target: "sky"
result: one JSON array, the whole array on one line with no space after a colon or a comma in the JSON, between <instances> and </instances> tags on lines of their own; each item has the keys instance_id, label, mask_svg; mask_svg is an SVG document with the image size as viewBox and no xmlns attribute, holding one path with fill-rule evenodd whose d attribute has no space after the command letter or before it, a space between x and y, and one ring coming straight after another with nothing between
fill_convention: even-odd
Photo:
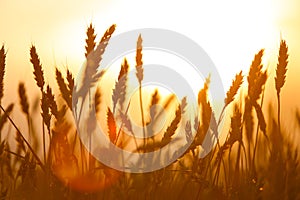
<instances>
[{"instance_id":1,"label":"sky","mask_svg":"<svg viewBox=\"0 0 300 200\"><path fill-rule=\"evenodd\" d=\"M289 46L290 60L287 76L287 82L282 93L285 113L293 113L296 106L300 106L300 97L297 93L299 85L300 59L298 55L300 51L300 2L296 0L226 0L197 1L193 0L184 1L170 0L159 1L155 0L148 1L136 0L66 0L62 1L58 0L47 1L33 0L22 1L16 0L0 0L0 43L4 44L7 50L7 68L5 80L5 95L4 102L17 101L17 86L19 81L24 81L29 89L34 87L34 83L29 55L30 45L35 44L44 69L47 82L55 85L55 65L64 71L68 67L76 76L84 60L85 31L90 21L94 24L98 39L111 24L117 24L116 34L140 28L159 28L168 29L183 34L198 43L208 54L216 65L223 82L225 90L228 88L235 74L241 70L246 74L254 56L261 48L265 48L265 63L268 68L270 78L268 87L274 87L275 68L280 39L284 38ZM34 96L38 94L38 88L28 91Z\"/></svg>"}]
</instances>

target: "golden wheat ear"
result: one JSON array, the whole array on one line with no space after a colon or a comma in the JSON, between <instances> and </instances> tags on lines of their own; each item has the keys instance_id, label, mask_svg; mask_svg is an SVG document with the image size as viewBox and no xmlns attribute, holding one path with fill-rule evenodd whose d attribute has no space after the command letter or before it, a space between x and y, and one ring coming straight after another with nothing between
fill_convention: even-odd
<instances>
[{"instance_id":1,"label":"golden wheat ear","mask_svg":"<svg viewBox=\"0 0 300 200\"><path fill-rule=\"evenodd\" d=\"M71 97L72 96L72 92L74 88L74 78L70 70L68 68L67 70L67 74L66 78L68 83L68 88L70 92Z\"/></svg>"},{"instance_id":2,"label":"golden wheat ear","mask_svg":"<svg viewBox=\"0 0 300 200\"><path fill-rule=\"evenodd\" d=\"M49 85L47 85L46 94L47 99L50 110L53 115L57 120L61 119L61 117L58 110L58 107L55 100L54 95L52 92L52 90Z\"/></svg>"},{"instance_id":3,"label":"golden wheat ear","mask_svg":"<svg viewBox=\"0 0 300 200\"><path fill-rule=\"evenodd\" d=\"M115 83L115 87L113 90L112 98L113 106L113 113L115 113L115 110L116 108L118 102L122 111L124 103L125 102L126 92L127 83L129 66L128 62L126 58L124 58L124 60L121 66L120 73L119 71L118 79Z\"/></svg>"},{"instance_id":4,"label":"golden wheat ear","mask_svg":"<svg viewBox=\"0 0 300 200\"><path fill-rule=\"evenodd\" d=\"M110 39L115 30L116 25L114 24L108 28L102 37L99 43L95 49L89 53L88 57L87 58L87 62L86 75L90 76L91 75L95 75L97 71L97 69L102 59L102 57L104 53Z\"/></svg>"},{"instance_id":5,"label":"golden wheat ear","mask_svg":"<svg viewBox=\"0 0 300 200\"><path fill-rule=\"evenodd\" d=\"M18 91L19 95L20 103L23 113L28 116L29 114L29 109L28 98L27 98L25 86L23 82L22 82L20 83L19 84Z\"/></svg>"},{"instance_id":6,"label":"golden wheat ear","mask_svg":"<svg viewBox=\"0 0 300 200\"><path fill-rule=\"evenodd\" d=\"M41 111L42 109L41 115L43 119L44 124L46 125L49 132L50 134L50 125L51 117L50 113L49 104L46 92L44 92L42 93L41 106Z\"/></svg>"},{"instance_id":7,"label":"golden wheat ear","mask_svg":"<svg viewBox=\"0 0 300 200\"><path fill-rule=\"evenodd\" d=\"M186 106L187 106L187 100L185 96L181 101L181 102L178 106L175 113L175 117L172 121L171 123L167 128L161 141L161 146L165 146L167 144L171 141L171 138L175 133L182 118L183 113L184 114Z\"/></svg>"},{"instance_id":8,"label":"golden wheat ear","mask_svg":"<svg viewBox=\"0 0 300 200\"><path fill-rule=\"evenodd\" d=\"M253 127L254 125L252 111L253 111L253 107L256 103L256 102L259 98L262 92L262 90L267 78L267 74L266 72L262 72L262 58L264 54L264 49L261 49L254 57L254 58L250 66L249 72L247 77L248 85L248 93L245 99L244 121L245 122L246 134L249 143L253 142L252 141Z\"/></svg>"},{"instance_id":9,"label":"golden wheat ear","mask_svg":"<svg viewBox=\"0 0 300 200\"><path fill-rule=\"evenodd\" d=\"M287 70L288 58L289 57L288 52L288 47L285 40L281 40L280 45L279 53L278 58L278 62L276 70L275 85L277 93L280 93L281 88L284 86L285 82L286 74Z\"/></svg>"},{"instance_id":10,"label":"golden wheat ear","mask_svg":"<svg viewBox=\"0 0 300 200\"><path fill-rule=\"evenodd\" d=\"M45 84L44 77L44 76L41 63L39 57L37 53L36 48L33 44L30 49L30 61L32 64L34 68L34 74L37 86L40 88L41 92L43 92L44 84Z\"/></svg>"},{"instance_id":11,"label":"golden wheat ear","mask_svg":"<svg viewBox=\"0 0 300 200\"><path fill-rule=\"evenodd\" d=\"M67 104L70 109L72 109L72 91L69 89L70 87L69 85L69 88L68 88L67 84L66 84L61 72L56 68L56 80L59 87L60 92L63 98Z\"/></svg>"},{"instance_id":12,"label":"golden wheat ear","mask_svg":"<svg viewBox=\"0 0 300 200\"><path fill-rule=\"evenodd\" d=\"M137 41L136 52L136 75L139 82L141 85L141 83L143 79L144 74L143 73L143 59L142 61L143 56L142 51L143 47L142 44L143 40L141 34L140 34Z\"/></svg>"},{"instance_id":13,"label":"golden wheat ear","mask_svg":"<svg viewBox=\"0 0 300 200\"><path fill-rule=\"evenodd\" d=\"M89 54L90 53L95 49L96 43L95 41L96 37L95 30L92 23L91 22L88 28L87 27L86 36L87 36L85 49L86 49L85 57L87 58Z\"/></svg>"},{"instance_id":14,"label":"golden wheat ear","mask_svg":"<svg viewBox=\"0 0 300 200\"><path fill-rule=\"evenodd\" d=\"M202 102L207 100L207 95L209 87L210 81L210 74L206 79L204 85L204 87L199 91L198 96L198 104L199 106Z\"/></svg>"},{"instance_id":15,"label":"golden wheat ear","mask_svg":"<svg viewBox=\"0 0 300 200\"><path fill-rule=\"evenodd\" d=\"M99 113L100 111L101 97L101 89L98 87L97 87L94 98L94 102L95 108L96 113Z\"/></svg>"},{"instance_id":16,"label":"golden wheat ear","mask_svg":"<svg viewBox=\"0 0 300 200\"><path fill-rule=\"evenodd\" d=\"M77 89L74 98L74 99L76 103L79 97L84 97L84 99L89 92L90 87L95 85L98 80L104 75L105 71L106 70L103 70L99 71L98 68L102 60L102 55L103 57L106 48L111 37L115 30L116 25L114 24L107 29L96 48L88 54L85 65L83 74L81 87Z\"/></svg>"},{"instance_id":17,"label":"golden wheat ear","mask_svg":"<svg viewBox=\"0 0 300 200\"><path fill-rule=\"evenodd\" d=\"M5 49L3 44L2 47L0 50L0 102L4 95L4 80L6 60L6 54Z\"/></svg>"},{"instance_id":18,"label":"golden wheat ear","mask_svg":"<svg viewBox=\"0 0 300 200\"><path fill-rule=\"evenodd\" d=\"M254 57L254 58L251 64L249 72L247 77L248 85L248 94L251 93L252 87L254 87L255 83L256 80L258 76L261 71L263 66L262 65L262 58L264 54L264 49L261 49Z\"/></svg>"},{"instance_id":19,"label":"golden wheat ear","mask_svg":"<svg viewBox=\"0 0 300 200\"><path fill-rule=\"evenodd\" d=\"M112 143L115 143L117 136L117 130L116 126L115 119L112 112L108 106L107 111L107 122L108 130L109 138Z\"/></svg>"},{"instance_id":20,"label":"golden wheat ear","mask_svg":"<svg viewBox=\"0 0 300 200\"><path fill-rule=\"evenodd\" d=\"M279 132L281 131L281 127L280 114L281 110L280 105L280 92L285 83L286 74L287 70L288 58L288 48L286 42L283 40L281 40L279 51L278 62L276 70L275 85L275 86L277 93L277 107L278 111L277 115L278 121L278 126Z\"/></svg>"},{"instance_id":21,"label":"golden wheat ear","mask_svg":"<svg viewBox=\"0 0 300 200\"><path fill-rule=\"evenodd\" d=\"M235 78L232 82L232 86L231 84L230 88L226 94L226 97L224 101L225 103L225 108L228 105L234 100L235 96L237 93L239 89L243 82L243 78L242 71L239 72L241 73L236 74Z\"/></svg>"},{"instance_id":22,"label":"golden wheat ear","mask_svg":"<svg viewBox=\"0 0 300 200\"><path fill-rule=\"evenodd\" d=\"M234 113L232 117L231 118L231 125L229 135L229 137L226 142L230 147L236 142L242 142L242 114L240 110L238 105L236 103L234 106Z\"/></svg>"}]
</instances>

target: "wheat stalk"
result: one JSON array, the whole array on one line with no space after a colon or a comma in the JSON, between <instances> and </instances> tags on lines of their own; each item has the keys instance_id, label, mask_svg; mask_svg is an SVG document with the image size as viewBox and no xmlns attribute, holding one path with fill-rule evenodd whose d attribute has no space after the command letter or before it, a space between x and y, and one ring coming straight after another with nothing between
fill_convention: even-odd
<instances>
[{"instance_id":1,"label":"wheat stalk","mask_svg":"<svg viewBox=\"0 0 300 200\"><path fill-rule=\"evenodd\" d=\"M42 94L41 105L42 112L41 114L43 119L42 123L43 143L43 147L44 161L46 164L46 153L45 140L45 136L44 123L45 123L49 131L50 129L50 117L48 113L48 107L46 104L46 99L44 91L44 85L45 83L44 76L41 63L39 57L37 53L36 48L33 44L30 49L30 62L32 63L34 70L33 74L36 81L37 86L39 87Z\"/></svg>"},{"instance_id":2,"label":"wheat stalk","mask_svg":"<svg viewBox=\"0 0 300 200\"><path fill-rule=\"evenodd\" d=\"M101 97L101 91L99 87L96 89L94 100L95 98L94 103L95 101L94 105L95 103L95 109L96 113L100 112Z\"/></svg>"},{"instance_id":3,"label":"wheat stalk","mask_svg":"<svg viewBox=\"0 0 300 200\"><path fill-rule=\"evenodd\" d=\"M85 71L84 80L85 86L88 86L88 88L94 83L98 80L100 75L97 73L97 69L102 59L102 57L104 53L110 39L115 30L115 26L117 26L113 24L110 28L106 30L106 31L102 37L101 40L97 46L96 49L90 52L87 58L87 65Z\"/></svg>"},{"instance_id":4,"label":"wheat stalk","mask_svg":"<svg viewBox=\"0 0 300 200\"><path fill-rule=\"evenodd\" d=\"M250 144L252 140L253 126L253 118L252 113L253 107L256 103L256 102L259 98L262 92L262 89L265 83L267 78L267 74L266 72L262 72L262 57L264 53L264 50L262 49L255 55L251 65L250 68L249 73L247 77L248 83L248 94L245 99L245 109L244 120L246 128L246 132L247 138ZM249 158L250 156L250 149L249 151Z\"/></svg>"},{"instance_id":5,"label":"wheat stalk","mask_svg":"<svg viewBox=\"0 0 300 200\"><path fill-rule=\"evenodd\" d=\"M248 83L248 94L250 94L252 90L252 86L253 88L255 85L256 80L260 73L262 68L262 57L264 53L264 49L261 49L255 56L250 67L249 73L247 77Z\"/></svg>"},{"instance_id":6,"label":"wheat stalk","mask_svg":"<svg viewBox=\"0 0 300 200\"><path fill-rule=\"evenodd\" d=\"M266 72L261 72L258 76L256 82L255 80L255 84L252 89L250 95L249 93L250 100L253 105L256 104L257 101L260 97L263 91L263 88L267 80L267 72L265 71Z\"/></svg>"},{"instance_id":7,"label":"wheat stalk","mask_svg":"<svg viewBox=\"0 0 300 200\"><path fill-rule=\"evenodd\" d=\"M63 98L67 104L70 109L72 109L72 90L71 92L69 88L68 90L68 88L67 84L66 84L61 72L56 68L56 80L59 87L59 89Z\"/></svg>"},{"instance_id":8,"label":"wheat stalk","mask_svg":"<svg viewBox=\"0 0 300 200\"><path fill-rule=\"evenodd\" d=\"M255 109L257 114L258 122L259 126L261 130L264 134L266 137L266 124L265 120L261 106L260 106L257 102L254 106Z\"/></svg>"},{"instance_id":9,"label":"wheat stalk","mask_svg":"<svg viewBox=\"0 0 300 200\"><path fill-rule=\"evenodd\" d=\"M68 83L68 87L70 94L71 98L72 97L72 93L74 88L74 78L71 72L71 70L70 72L68 68L67 70L67 74L66 78Z\"/></svg>"},{"instance_id":10,"label":"wheat stalk","mask_svg":"<svg viewBox=\"0 0 300 200\"><path fill-rule=\"evenodd\" d=\"M109 138L112 143L115 143L117 136L117 132L115 120L112 112L108 106L107 113L107 122L108 130Z\"/></svg>"},{"instance_id":11,"label":"wheat stalk","mask_svg":"<svg viewBox=\"0 0 300 200\"><path fill-rule=\"evenodd\" d=\"M239 89L243 82L243 78L242 71L239 72L241 73L236 74L235 79L233 80L231 85L229 89L226 94L226 98L224 100L225 105L224 105L220 114L220 116L217 125L219 126L223 118L224 113L227 106L234 100L235 96L237 93Z\"/></svg>"},{"instance_id":12,"label":"wheat stalk","mask_svg":"<svg viewBox=\"0 0 300 200\"><path fill-rule=\"evenodd\" d=\"M86 34L87 36L85 49L86 49L85 57L88 57L89 53L93 51L96 45L95 38L96 40L95 30L92 23L90 23L89 27L87 29Z\"/></svg>"},{"instance_id":13,"label":"wheat stalk","mask_svg":"<svg viewBox=\"0 0 300 200\"><path fill-rule=\"evenodd\" d=\"M142 51L142 47L143 49L142 44L143 40L142 39L141 34L140 34L137 41L136 54L136 75L140 85L141 83L144 75L143 74L143 66L142 55L143 57Z\"/></svg>"},{"instance_id":14,"label":"wheat stalk","mask_svg":"<svg viewBox=\"0 0 300 200\"><path fill-rule=\"evenodd\" d=\"M4 45L2 45L2 48L0 50L0 102L1 104L1 100L4 94L4 80L6 60L6 53L4 47Z\"/></svg>"},{"instance_id":15,"label":"wheat stalk","mask_svg":"<svg viewBox=\"0 0 300 200\"><path fill-rule=\"evenodd\" d=\"M31 146L30 144L23 135L17 126L14 122L9 116L9 115L7 114L11 112L13 108L13 104L10 104L6 110L0 105L0 109L4 112L4 115L10 122L16 130L17 132L25 143L36 160L37 162L45 173L45 168L43 164L37 155L34 150ZM2 127L1 125L0 128Z\"/></svg>"},{"instance_id":16,"label":"wheat stalk","mask_svg":"<svg viewBox=\"0 0 300 200\"><path fill-rule=\"evenodd\" d=\"M123 125L124 125L125 128L131 133L134 140L134 142L136 146L137 150L139 149L137 141L135 135L133 131L131 122L128 118L128 115L127 115L130 105L130 101L125 111L125 113L123 113L120 109L119 111L120 117L122 121L121 126L119 130L118 135L116 140L116 144L117 144L118 138L120 135L120 133L122 129Z\"/></svg>"},{"instance_id":17,"label":"wheat stalk","mask_svg":"<svg viewBox=\"0 0 300 200\"><path fill-rule=\"evenodd\" d=\"M286 74L287 70L288 58L289 57L288 52L288 48L285 40L281 40L280 45L279 51L278 62L276 70L275 84L276 90L279 95L280 92L282 87L284 86L285 82Z\"/></svg>"},{"instance_id":18,"label":"wheat stalk","mask_svg":"<svg viewBox=\"0 0 300 200\"><path fill-rule=\"evenodd\" d=\"M42 112L41 113L41 117L42 115L43 122L46 126L49 134L50 134L50 123L51 117L49 111L49 107L46 94L45 92L42 92L41 107ZM44 159L45 164L46 162L46 153L45 136L44 125L42 125L43 133L43 147Z\"/></svg>"},{"instance_id":19,"label":"wheat stalk","mask_svg":"<svg viewBox=\"0 0 300 200\"><path fill-rule=\"evenodd\" d=\"M226 142L229 146L233 146L233 144L237 141L241 143L242 143L242 115L239 108L237 104L235 104L234 107L234 114L231 118L231 129L229 133L229 137L227 141Z\"/></svg>"},{"instance_id":20,"label":"wheat stalk","mask_svg":"<svg viewBox=\"0 0 300 200\"><path fill-rule=\"evenodd\" d=\"M160 99L159 91L156 89L152 95L151 99L150 110L150 114L151 120L154 120L157 114L157 109L153 108L152 107L158 104L158 103Z\"/></svg>"},{"instance_id":21,"label":"wheat stalk","mask_svg":"<svg viewBox=\"0 0 300 200\"><path fill-rule=\"evenodd\" d=\"M125 58L121 66L120 73L119 71L118 79L115 83L115 87L113 90L112 98L113 104L113 113L115 113L116 106L119 101L119 103L121 107L121 111L125 101L126 93L126 87L128 75L129 65L126 58Z\"/></svg>"},{"instance_id":22,"label":"wheat stalk","mask_svg":"<svg viewBox=\"0 0 300 200\"><path fill-rule=\"evenodd\" d=\"M19 93L20 103L22 110L25 115L29 116L29 108L28 99L26 94L26 90L24 84L25 83L20 82L22 83L19 83L18 91Z\"/></svg>"},{"instance_id":23,"label":"wheat stalk","mask_svg":"<svg viewBox=\"0 0 300 200\"><path fill-rule=\"evenodd\" d=\"M288 48L286 43L285 40L281 40L280 45L279 51L278 62L276 70L275 85L276 91L277 91L278 117L278 125L279 133L281 128L280 115L280 92L285 83L286 74L287 70L288 58Z\"/></svg>"},{"instance_id":24,"label":"wheat stalk","mask_svg":"<svg viewBox=\"0 0 300 200\"><path fill-rule=\"evenodd\" d=\"M158 103L160 99L160 95L158 89L155 89L155 90L151 97L151 102L149 107L150 115L150 121L147 127L147 133L150 133L150 135L154 135L154 128L156 123L159 119L158 112L158 110L156 106ZM151 138L154 140L154 137Z\"/></svg>"},{"instance_id":25,"label":"wheat stalk","mask_svg":"<svg viewBox=\"0 0 300 200\"><path fill-rule=\"evenodd\" d=\"M86 64L82 81L82 86L78 89L74 98L74 99L76 103L79 97L83 97L85 99L90 90L89 89L104 75L105 71L103 70L102 69L99 73L98 70L97 70L99 66L106 48L111 37L115 30L115 24L114 24L108 29L107 29L96 48L88 54L86 61ZM81 111L79 114L79 119L81 115Z\"/></svg>"},{"instance_id":26,"label":"wheat stalk","mask_svg":"<svg viewBox=\"0 0 300 200\"><path fill-rule=\"evenodd\" d=\"M231 85L230 88L226 94L226 97L224 101L225 103L225 107L231 103L234 99L234 98L238 91L240 87L243 82L243 78L242 71L239 72L241 73L236 74L235 79L233 80Z\"/></svg>"},{"instance_id":27,"label":"wheat stalk","mask_svg":"<svg viewBox=\"0 0 300 200\"><path fill-rule=\"evenodd\" d=\"M20 103L22 111L26 116L27 120L28 129L29 137L29 143L30 141L30 132L31 126L30 122L31 118L30 120L29 107L28 98L26 94L26 91L24 83L20 82L22 83L19 83L18 91L19 95Z\"/></svg>"},{"instance_id":28,"label":"wheat stalk","mask_svg":"<svg viewBox=\"0 0 300 200\"><path fill-rule=\"evenodd\" d=\"M193 137L192 136L192 130L191 121L187 121L186 124L185 128L186 138L187 143L193 142L192 141Z\"/></svg>"},{"instance_id":29,"label":"wheat stalk","mask_svg":"<svg viewBox=\"0 0 300 200\"><path fill-rule=\"evenodd\" d=\"M181 101L181 102L178 106L175 113L175 117L172 121L171 123L167 128L161 141L161 147L164 146L170 142L171 138L175 133L182 118L183 113L184 114L186 106L187 106L186 97L184 97Z\"/></svg>"},{"instance_id":30,"label":"wheat stalk","mask_svg":"<svg viewBox=\"0 0 300 200\"><path fill-rule=\"evenodd\" d=\"M44 78L44 76L41 63L40 64L40 60L36 51L36 48L33 44L32 47L30 49L30 57L31 55L30 62L33 64L34 70L35 79L38 87L40 88L41 92L43 92L43 88L45 83Z\"/></svg>"},{"instance_id":31,"label":"wheat stalk","mask_svg":"<svg viewBox=\"0 0 300 200\"><path fill-rule=\"evenodd\" d=\"M200 127L200 121L197 115L194 120L194 128L196 132L196 134L194 140L189 148L193 153L197 146L201 145L204 139L206 133L209 127L209 123L211 118L211 108L209 102L207 102L207 95L209 87L210 81L210 74L205 80L203 88L199 91L198 96L198 106L201 107L201 117L202 123Z\"/></svg>"},{"instance_id":32,"label":"wheat stalk","mask_svg":"<svg viewBox=\"0 0 300 200\"><path fill-rule=\"evenodd\" d=\"M143 66L142 55L143 57L142 50L143 46L142 45L142 39L141 34L140 34L137 41L136 50L136 76L138 80L139 84L139 93L140 109L142 122L143 130L143 137L144 149L146 145L146 132L145 123L143 106L142 95L142 82L144 74L143 73Z\"/></svg>"},{"instance_id":33,"label":"wheat stalk","mask_svg":"<svg viewBox=\"0 0 300 200\"><path fill-rule=\"evenodd\" d=\"M48 104L51 111L51 112L57 120L61 119L58 109L58 107L55 100L54 95L52 92L52 90L49 85L47 85L46 92L46 98L47 104Z\"/></svg>"},{"instance_id":34,"label":"wheat stalk","mask_svg":"<svg viewBox=\"0 0 300 200\"><path fill-rule=\"evenodd\" d=\"M26 152L26 148L24 142L21 137L18 133L16 133L15 140L17 144L17 154L20 155L23 153L21 152Z\"/></svg>"},{"instance_id":35,"label":"wheat stalk","mask_svg":"<svg viewBox=\"0 0 300 200\"><path fill-rule=\"evenodd\" d=\"M202 105L200 104L204 102L207 100L207 95L210 82L210 74L206 79L204 83L204 87L199 91L198 96L198 105Z\"/></svg>"},{"instance_id":36,"label":"wheat stalk","mask_svg":"<svg viewBox=\"0 0 300 200\"><path fill-rule=\"evenodd\" d=\"M0 121L0 134L3 128L5 123L6 123L10 113L12 112L14 105L15 104L10 104L7 108L5 114L6 115L1 116Z\"/></svg>"},{"instance_id":37,"label":"wheat stalk","mask_svg":"<svg viewBox=\"0 0 300 200\"><path fill-rule=\"evenodd\" d=\"M207 78L206 79L203 89L200 90L198 94L198 103L200 107L201 105L201 111L202 115L201 117L202 123L201 127L205 129L203 131L206 133L208 131L210 124L212 112L212 109L210 104L208 100L208 96L207 95L210 82L210 76Z\"/></svg>"},{"instance_id":38,"label":"wheat stalk","mask_svg":"<svg viewBox=\"0 0 300 200\"><path fill-rule=\"evenodd\" d=\"M253 127L254 125L252 112L253 110L252 103L251 105L250 99L251 98L247 97L245 99L245 104L243 120L245 122L246 134L249 144L251 143L252 139Z\"/></svg>"}]
</instances>

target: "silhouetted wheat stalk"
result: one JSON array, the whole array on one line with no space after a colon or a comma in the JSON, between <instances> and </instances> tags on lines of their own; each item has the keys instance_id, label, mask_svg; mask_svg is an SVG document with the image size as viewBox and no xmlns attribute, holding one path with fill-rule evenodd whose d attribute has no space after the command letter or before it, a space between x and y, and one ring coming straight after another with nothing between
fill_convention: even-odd
<instances>
[{"instance_id":1,"label":"silhouetted wheat stalk","mask_svg":"<svg viewBox=\"0 0 300 200\"><path fill-rule=\"evenodd\" d=\"M4 47L4 45L3 45L0 50L0 102L1 104L1 100L4 94L4 82L5 68L6 62L5 64L6 58L6 53Z\"/></svg>"},{"instance_id":2,"label":"silhouetted wheat stalk","mask_svg":"<svg viewBox=\"0 0 300 200\"><path fill-rule=\"evenodd\" d=\"M36 50L36 47L32 45L30 49L30 61L32 64L34 68L34 73L37 86L40 88L41 92L43 92L44 84L45 84L44 77L44 76L41 63Z\"/></svg>"},{"instance_id":3,"label":"silhouetted wheat stalk","mask_svg":"<svg viewBox=\"0 0 300 200\"><path fill-rule=\"evenodd\" d=\"M30 143L31 138L31 134L30 136L31 131L30 118L29 107L28 98L26 94L26 91L24 83L20 82L22 83L19 83L19 87L18 89L20 101L20 104L23 112L26 116L27 120L28 131L29 141Z\"/></svg>"},{"instance_id":4,"label":"silhouetted wheat stalk","mask_svg":"<svg viewBox=\"0 0 300 200\"><path fill-rule=\"evenodd\" d=\"M121 68L119 74L118 79L115 84L115 89L114 87L112 96L113 106L113 113L115 113L115 110L116 108L118 102L122 111L125 100L126 94L126 90L128 75L129 66L128 62L126 58L124 58L124 60L121 66Z\"/></svg>"},{"instance_id":5,"label":"silhouetted wheat stalk","mask_svg":"<svg viewBox=\"0 0 300 200\"><path fill-rule=\"evenodd\" d=\"M72 92L74 92L70 89L72 88L68 88L67 84L66 84L61 72L56 68L56 80L59 87L60 92L63 98L67 104L70 109L72 109Z\"/></svg>"},{"instance_id":6,"label":"silhouetted wheat stalk","mask_svg":"<svg viewBox=\"0 0 300 200\"><path fill-rule=\"evenodd\" d=\"M95 30L91 22L89 26L87 29L86 35L87 35L85 50L86 49L85 57L87 58L90 53L95 49L96 44L95 39L96 39Z\"/></svg>"},{"instance_id":7,"label":"silhouetted wheat stalk","mask_svg":"<svg viewBox=\"0 0 300 200\"><path fill-rule=\"evenodd\" d=\"M279 131L281 131L280 114L280 92L285 83L286 74L287 70L288 58L288 48L285 41L283 40L281 40L280 45L278 58L278 62L276 70L275 85L276 91L277 91L278 109L278 125Z\"/></svg>"},{"instance_id":8,"label":"silhouetted wheat stalk","mask_svg":"<svg viewBox=\"0 0 300 200\"><path fill-rule=\"evenodd\" d=\"M99 87L96 89L94 100L95 98L94 103L95 101L95 108L96 114L100 112L101 97L101 91Z\"/></svg>"},{"instance_id":9,"label":"silhouetted wheat stalk","mask_svg":"<svg viewBox=\"0 0 300 200\"><path fill-rule=\"evenodd\" d=\"M160 146L162 147L169 143L170 142L172 137L175 133L182 118L182 116L185 112L185 109L187 105L187 100L185 96L181 101L181 103L179 104L175 113L175 117L172 121L171 123L167 128L165 132L161 141L161 145Z\"/></svg>"},{"instance_id":10,"label":"silhouetted wheat stalk","mask_svg":"<svg viewBox=\"0 0 300 200\"><path fill-rule=\"evenodd\" d=\"M143 136L144 148L146 145L146 132L144 116L143 104L142 97L142 82L144 74L143 73L144 69L143 71L142 51L142 38L140 34L137 41L136 52L136 74L139 84L139 91L140 109L142 122L143 130Z\"/></svg>"},{"instance_id":11,"label":"silhouetted wheat stalk","mask_svg":"<svg viewBox=\"0 0 300 200\"><path fill-rule=\"evenodd\" d=\"M47 105L45 105L44 90L44 86L45 82L44 79L44 75L38 54L37 53L36 48L33 44L30 49L30 61L32 64L34 69L33 74L34 74L37 86L39 87L42 95L41 103L41 107L43 111L42 114L43 117L41 118L43 119L42 124L43 144L43 148L44 160L46 163L46 152L45 137L44 122L49 128L50 124L50 121L47 113Z\"/></svg>"},{"instance_id":12,"label":"silhouetted wheat stalk","mask_svg":"<svg viewBox=\"0 0 300 200\"><path fill-rule=\"evenodd\" d=\"M13 108L13 104L10 104L6 110L0 105L0 108L4 113L5 118L8 119L13 126L16 130L18 134L22 139L25 143L32 154L36 160L37 162L44 171L45 171L45 168L43 164L35 152L35 151L31 146L30 144L23 135L12 119L9 117L9 113L11 112ZM2 121L4 122L3 119ZM0 127L2 127L1 125Z\"/></svg>"},{"instance_id":13,"label":"silhouetted wheat stalk","mask_svg":"<svg viewBox=\"0 0 300 200\"><path fill-rule=\"evenodd\" d=\"M4 47L4 46L3 44L0 50L0 105L2 105L1 102L2 99L4 94L4 82L5 68L6 62L5 64L6 58L6 53ZM2 142L2 135L0 131L0 142Z\"/></svg>"},{"instance_id":14,"label":"silhouetted wheat stalk","mask_svg":"<svg viewBox=\"0 0 300 200\"><path fill-rule=\"evenodd\" d=\"M263 91L263 88L267 80L267 73L266 71L262 71L263 66L262 62L262 58L264 53L264 49L261 49L255 56L250 67L249 73L247 77L248 85L248 93L246 97L245 98L245 108L243 122L244 120L246 130L246 134L248 141L248 161L249 169L250 169L252 161L251 152L251 147L253 136L253 127L254 125L252 112L254 107L258 118L258 123L260 128L263 132L264 134L266 133L266 129L265 122L261 109L260 105L256 102L260 99L260 97Z\"/></svg>"}]
</instances>

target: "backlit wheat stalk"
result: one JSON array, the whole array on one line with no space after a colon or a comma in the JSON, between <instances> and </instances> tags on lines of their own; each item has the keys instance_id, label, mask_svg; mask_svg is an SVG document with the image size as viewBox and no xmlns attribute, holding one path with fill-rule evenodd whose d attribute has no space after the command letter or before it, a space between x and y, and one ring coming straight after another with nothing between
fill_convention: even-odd
<instances>
[{"instance_id":1,"label":"backlit wheat stalk","mask_svg":"<svg viewBox=\"0 0 300 200\"><path fill-rule=\"evenodd\" d=\"M29 114L29 108L28 99L27 97L25 88L24 83L19 83L19 90L18 88L19 93L20 103L22 110L24 113L25 114L28 116Z\"/></svg>"},{"instance_id":2,"label":"backlit wheat stalk","mask_svg":"<svg viewBox=\"0 0 300 200\"><path fill-rule=\"evenodd\" d=\"M144 69L143 71L142 50L142 41L143 41L141 36L140 34L137 41L136 50L136 76L138 80L139 84L139 94L140 108L142 124L143 133L143 137L144 147L146 146L146 132L145 123L143 106L142 95L142 82L144 74L143 73Z\"/></svg>"},{"instance_id":3,"label":"backlit wheat stalk","mask_svg":"<svg viewBox=\"0 0 300 200\"><path fill-rule=\"evenodd\" d=\"M91 22L87 30L86 35L87 35L86 44L85 48L86 50L85 56L88 57L89 53L91 53L95 48L96 44L95 39L96 39L95 30L92 24Z\"/></svg>"},{"instance_id":4,"label":"backlit wheat stalk","mask_svg":"<svg viewBox=\"0 0 300 200\"><path fill-rule=\"evenodd\" d=\"M170 142L172 137L175 133L182 118L183 113L184 114L186 106L187 106L186 97L184 97L181 101L180 105L178 105L178 106L175 113L175 118L173 119L171 123L166 130L163 137L161 141L161 146L164 146Z\"/></svg>"},{"instance_id":5,"label":"backlit wheat stalk","mask_svg":"<svg viewBox=\"0 0 300 200\"><path fill-rule=\"evenodd\" d=\"M112 143L115 143L117 136L117 134L116 123L112 112L109 107L107 110L107 122L108 130L109 138Z\"/></svg>"},{"instance_id":6,"label":"backlit wheat stalk","mask_svg":"<svg viewBox=\"0 0 300 200\"><path fill-rule=\"evenodd\" d=\"M5 68L6 62L5 64L6 58L6 53L4 48L4 44L0 50L0 102L1 104L1 100L4 94L4 82Z\"/></svg>"},{"instance_id":7,"label":"backlit wheat stalk","mask_svg":"<svg viewBox=\"0 0 300 200\"><path fill-rule=\"evenodd\" d=\"M34 70L35 79L38 87L39 87L42 92L44 87L45 82L44 80L44 76L41 63L36 50L36 47L32 45L30 49L30 57L31 55L30 62L33 64Z\"/></svg>"},{"instance_id":8,"label":"backlit wheat stalk","mask_svg":"<svg viewBox=\"0 0 300 200\"><path fill-rule=\"evenodd\" d=\"M280 45L278 58L278 62L276 70L275 85L276 91L277 91L278 109L278 126L280 131L281 126L280 119L280 92L285 83L286 74L287 70L288 58L289 57L288 52L288 48L285 41L283 40L281 40Z\"/></svg>"},{"instance_id":9,"label":"backlit wheat stalk","mask_svg":"<svg viewBox=\"0 0 300 200\"><path fill-rule=\"evenodd\" d=\"M115 108L116 110L117 103L119 103L122 110L123 106L124 102L125 102L126 90L128 75L129 65L127 59L125 58L121 66L120 73L119 71L118 79L115 84L115 89L114 87L112 96L113 106L113 113L115 113Z\"/></svg>"}]
</instances>

